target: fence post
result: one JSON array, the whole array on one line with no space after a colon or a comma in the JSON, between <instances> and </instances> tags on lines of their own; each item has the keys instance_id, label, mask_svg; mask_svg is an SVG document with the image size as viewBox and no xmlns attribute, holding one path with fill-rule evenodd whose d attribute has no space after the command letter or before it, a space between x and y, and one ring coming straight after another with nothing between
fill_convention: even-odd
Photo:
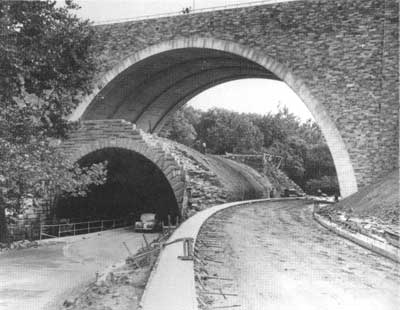
<instances>
[{"instance_id":1,"label":"fence post","mask_svg":"<svg viewBox=\"0 0 400 310\"><path fill-rule=\"evenodd\" d=\"M104 227L103 226L103 220L101 220L101 230L102 232Z\"/></svg>"},{"instance_id":2,"label":"fence post","mask_svg":"<svg viewBox=\"0 0 400 310\"><path fill-rule=\"evenodd\" d=\"M113 224L112 228L115 228L115 219L113 220Z\"/></svg>"},{"instance_id":3,"label":"fence post","mask_svg":"<svg viewBox=\"0 0 400 310\"><path fill-rule=\"evenodd\" d=\"M73 227L73 234L75 237L76 233L76 225L74 222Z\"/></svg>"},{"instance_id":4,"label":"fence post","mask_svg":"<svg viewBox=\"0 0 400 310\"><path fill-rule=\"evenodd\" d=\"M61 225L58 225L59 229L58 230L58 237L62 236L61 235Z\"/></svg>"},{"instance_id":5,"label":"fence post","mask_svg":"<svg viewBox=\"0 0 400 310\"><path fill-rule=\"evenodd\" d=\"M42 240L42 236L43 224L40 224L40 240Z\"/></svg>"},{"instance_id":6,"label":"fence post","mask_svg":"<svg viewBox=\"0 0 400 310\"><path fill-rule=\"evenodd\" d=\"M88 233L90 233L90 220L88 223Z\"/></svg>"}]
</instances>

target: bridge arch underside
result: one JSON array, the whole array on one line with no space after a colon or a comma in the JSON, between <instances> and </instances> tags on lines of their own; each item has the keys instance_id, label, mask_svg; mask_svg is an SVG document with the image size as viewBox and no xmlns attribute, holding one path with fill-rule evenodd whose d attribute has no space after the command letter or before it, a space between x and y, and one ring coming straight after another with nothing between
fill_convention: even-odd
<instances>
[{"instance_id":1,"label":"bridge arch underside","mask_svg":"<svg viewBox=\"0 0 400 310\"><path fill-rule=\"evenodd\" d=\"M171 50L154 55L135 63L118 75L101 90L90 104L82 116L85 120L114 118L127 120L134 123L143 130L149 132L158 132L173 113L198 94L207 89L225 82L245 78L262 78L280 80L277 76L260 65L246 58L230 53L218 50L202 48L184 48Z\"/></svg>"},{"instance_id":2,"label":"bridge arch underside","mask_svg":"<svg viewBox=\"0 0 400 310\"><path fill-rule=\"evenodd\" d=\"M303 101L313 115L324 135L334 160L341 193L344 198L358 191L357 181L348 151L341 134L322 103L315 99L304 82L294 74L284 65L255 48L246 47L234 42L205 38L198 38L193 40L179 39L165 42L155 45L131 55L107 73L92 94L86 98L71 116L71 120L79 120L124 119L136 124L138 128L148 132L157 133L174 113L194 96L207 89L222 83L243 78L260 78L271 79L285 82Z\"/></svg>"},{"instance_id":3,"label":"bridge arch underside","mask_svg":"<svg viewBox=\"0 0 400 310\"><path fill-rule=\"evenodd\" d=\"M140 154L127 149L117 148L104 148L92 152L81 158L78 162L80 166L88 166L92 164L107 161L107 180L105 184L98 186L93 185L88 193L86 197L77 197L65 196L60 199L56 208L56 217L78 220L90 220L105 219L128 218L132 220L138 220L142 213L155 213L160 220L166 221L169 214L174 220L179 214L180 210L172 188L160 168L147 158Z\"/></svg>"}]
</instances>

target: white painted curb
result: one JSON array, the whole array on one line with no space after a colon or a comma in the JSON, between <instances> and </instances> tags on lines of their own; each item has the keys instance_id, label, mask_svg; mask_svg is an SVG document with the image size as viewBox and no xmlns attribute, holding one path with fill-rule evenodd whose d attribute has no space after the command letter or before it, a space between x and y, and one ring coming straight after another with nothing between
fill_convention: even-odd
<instances>
[{"instance_id":1,"label":"white painted curb","mask_svg":"<svg viewBox=\"0 0 400 310\"><path fill-rule=\"evenodd\" d=\"M157 264L154 268L147 283L141 302L141 309L146 310L197 310L198 306L195 285L194 263L190 260L181 260L176 257L183 255L183 246L181 241L167 246L162 250ZM193 238L195 242L201 227L208 218L217 212L231 207L269 201L296 200L301 200L307 198L299 198L286 198L264 199L252 200L228 203L212 207L199 212L184 222L173 234L169 239L168 242L181 238Z\"/></svg>"},{"instance_id":2,"label":"white painted curb","mask_svg":"<svg viewBox=\"0 0 400 310\"><path fill-rule=\"evenodd\" d=\"M358 233L354 233L344 229L335 223L332 222L313 212L313 216L316 221L324 227L342 237L376 253L392 260L400 264L400 249L390 245L366 236L362 234Z\"/></svg>"}]
</instances>

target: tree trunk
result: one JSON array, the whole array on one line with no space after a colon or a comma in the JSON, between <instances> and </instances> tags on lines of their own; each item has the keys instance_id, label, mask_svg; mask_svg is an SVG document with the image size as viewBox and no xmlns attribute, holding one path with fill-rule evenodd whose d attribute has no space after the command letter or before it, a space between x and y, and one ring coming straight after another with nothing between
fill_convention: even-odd
<instances>
[{"instance_id":1,"label":"tree trunk","mask_svg":"<svg viewBox=\"0 0 400 310\"><path fill-rule=\"evenodd\" d=\"M1 193L0 194L0 243L8 243L8 230L6 216L5 211L5 207L4 200Z\"/></svg>"}]
</instances>

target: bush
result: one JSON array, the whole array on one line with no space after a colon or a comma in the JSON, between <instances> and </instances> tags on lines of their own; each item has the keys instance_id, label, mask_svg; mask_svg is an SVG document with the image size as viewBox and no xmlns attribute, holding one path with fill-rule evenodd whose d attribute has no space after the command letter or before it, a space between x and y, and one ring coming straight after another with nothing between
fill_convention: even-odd
<instances>
[{"instance_id":1,"label":"bush","mask_svg":"<svg viewBox=\"0 0 400 310\"><path fill-rule=\"evenodd\" d=\"M306 182L305 189L306 193L309 194L313 195L317 195L319 189L324 193L328 195L334 195L339 192L339 188L337 178L336 176L322 176L321 178L317 179L311 179Z\"/></svg>"}]
</instances>

